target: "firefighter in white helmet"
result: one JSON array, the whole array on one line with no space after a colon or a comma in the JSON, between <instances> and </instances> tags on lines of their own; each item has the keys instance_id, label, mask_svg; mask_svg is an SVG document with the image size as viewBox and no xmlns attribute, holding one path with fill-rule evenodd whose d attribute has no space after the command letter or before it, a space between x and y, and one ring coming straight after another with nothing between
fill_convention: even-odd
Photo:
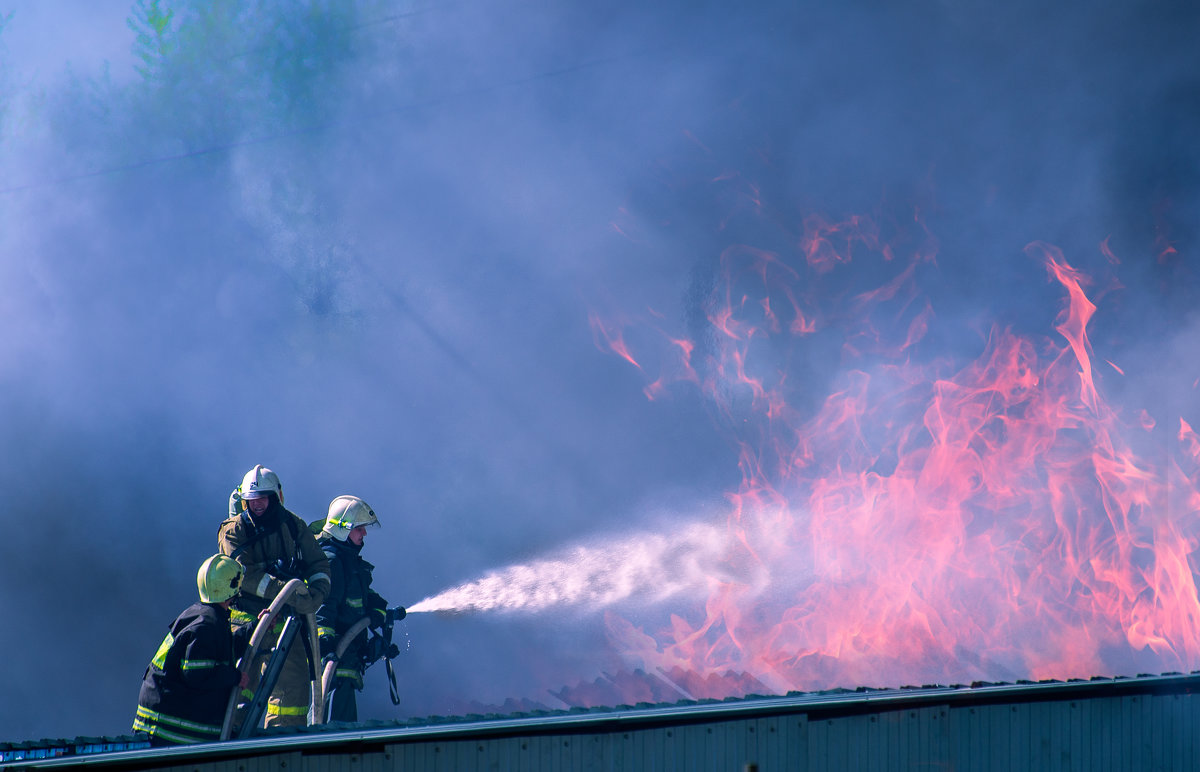
<instances>
[{"instance_id":1,"label":"firefighter in white helmet","mask_svg":"<svg viewBox=\"0 0 1200 772\"><path fill-rule=\"evenodd\" d=\"M331 658L344 633L365 615L369 618L369 627L377 630L387 622L402 619L406 611L400 607L389 609L384 598L371 588L373 565L362 558L361 553L368 527L379 527L379 521L371 507L358 496L344 495L333 499L319 534L318 543L329 560L332 579L330 592L317 613L318 634L322 656L327 660ZM326 700L328 721L354 722L358 720L355 693L363 688L363 674L366 666L381 656L392 658L399 653L393 643L388 650L368 644L384 639L374 636L369 638L366 629L347 645L341 658L337 661L332 689Z\"/></svg>"},{"instance_id":2,"label":"firefighter in white helmet","mask_svg":"<svg viewBox=\"0 0 1200 772\"><path fill-rule=\"evenodd\" d=\"M247 472L230 501L242 510L224 521L218 530L218 545L221 553L232 556L246 568L242 594L233 603L232 619L234 624L250 626L290 579L303 579L305 588L293 595L289 604L297 614L310 614L319 608L330 588L329 563L304 521L283 507L283 494L278 475L260 464ZM309 665L304 646L297 643L290 651L267 705L266 727L306 725L311 699ZM243 696L251 696L283 625L281 619L259 648L263 662L252 670L251 682Z\"/></svg>"},{"instance_id":3,"label":"firefighter in white helmet","mask_svg":"<svg viewBox=\"0 0 1200 772\"><path fill-rule=\"evenodd\" d=\"M207 559L198 570L197 581L200 601L187 608L170 626L168 633L144 673L133 727L135 731L149 733L151 745L184 744L218 740L231 689L246 681L234 664L246 644L246 636L235 636L231 633L229 605L232 599L238 594L243 576L243 565L220 553Z\"/></svg>"}]
</instances>

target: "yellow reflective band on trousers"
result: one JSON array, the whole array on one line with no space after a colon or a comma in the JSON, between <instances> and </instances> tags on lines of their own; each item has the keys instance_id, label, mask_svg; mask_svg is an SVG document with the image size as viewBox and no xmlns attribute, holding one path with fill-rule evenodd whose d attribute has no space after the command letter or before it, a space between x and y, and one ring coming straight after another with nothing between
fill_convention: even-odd
<instances>
[{"instance_id":1,"label":"yellow reflective band on trousers","mask_svg":"<svg viewBox=\"0 0 1200 772\"><path fill-rule=\"evenodd\" d=\"M345 679L353 681L357 685L361 687L363 683L362 679L362 675L357 669L351 668L337 668L335 671L335 677L339 679Z\"/></svg>"},{"instance_id":2,"label":"yellow reflective band on trousers","mask_svg":"<svg viewBox=\"0 0 1200 772\"><path fill-rule=\"evenodd\" d=\"M202 742L210 738L219 738L221 726L204 724L186 719L161 713L138 704L133 728L174 742L189 743Z\"/></svg>"},{"instance_id":3,"label":"yellow reflective band on trousers","mask_svg":"<svg viewBox=\"0 0 1200 772\"><path fill-rule=\"evenodd\" d=\"M145 723L140 718L134 720L133 727L133 731L138 731L179 744L190 744L202 742L204 740L176 733L157 725Z\"/></svg>"},{"instance_id":4,"label":"yellow reflective band on trousers","mask_svg":"<svg viewBox=\"0 0 1200 772\"><path fill-rule=\"evenodd\" d=\"M335 629L331 627L318 626L318 637L323 638L334 637L336 633Z\"/></svg>"},{"instance_id":5,"label":"yellow reflective band on trousers","mask_svg":"<svg viewBox=\"0 0 1200 772\"><path fill-rule=\"evenodd\" d=\"M309 709L308 705L296 706L286 706L269 703L265 712L272 715L289 716L307 716Z\"/></svg>"},{"instance_id":6,"label":"yellow reflective band on trousers","mask_svg":"<svg viewBox=\"0 0 1200 772\"><path fill-rule=\"evenodd\" d=\"M346 604L352 608L361 609L363 606L363 598L346 598Z\"/></svg>"},{"instance_id":7,"label":"yellow reflective band on trousers","mask_svg":"<svg viewBox=\"0 0 1200 772\"><path fill-rule=\"evenodd\" d=\"M153 665L160 670L165 670L165 658L174 642L173 634L168 633L160 645L152 660Z\"/></svg>"},{"instance_id":8,"label":"yellow reflective band on trousers","mask_svg":"<svg viewBox=\"0 0 1200 772\"><path fill-rule=\"evenodd\" d=\"M312 687L310 667L303 645L298 640L291 648L285 659L277 681L270 695L265 722L268 728L306 725L312 693ZM269 635L266 640L272 646L277 639L277 635ZM262 672L259 668L259 676L255 678L252 686L257 684ZM264 656L263 667L266 660Z\"/></svg>"}]
</instances>

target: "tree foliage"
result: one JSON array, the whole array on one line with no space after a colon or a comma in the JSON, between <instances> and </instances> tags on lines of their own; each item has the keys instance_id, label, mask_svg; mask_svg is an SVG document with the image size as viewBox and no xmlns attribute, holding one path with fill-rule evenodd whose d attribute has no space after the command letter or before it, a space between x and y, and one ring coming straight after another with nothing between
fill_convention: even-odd
<instances>
[{"instance_id":1,"label":"tree foliage","mask_svg":"<svg viewBox=\"0 0 1200 772\"><path fill-rule=\"evenodd\" d=\"M354 31L365 9L376 3L312 0L138 0L126 22L135 35L134 47L143 81L140 93L145 108L174 125L174 135L190 146L226 142L252 134L288 130L313 121L329 98L335 97L348 65L356 56Z\"/></svg>"},{"instance_id":2,"label":"tree foliage","mask_svg":"<svg viewBox=\"0 0 1200 772\"><path fill-rule=\"evenodd\" d=\"M172 45L172 38L170 25L175 12L171 9L163 9L159 0L138 0L126 22L135 35L133 50L142 63L136 67L143 77L149 80L159 75Z\"/></svg>"},{"instance_id":3,"label":"tree foliage","mask_svg":"<svg viewBox=\"0 0 1200 772\"><path fill-rule=\"evenodd\" d=\"M98 175L128 187L171 218L179 217L180 206L222 207L262 226L270 246L260 252L284 270L305 308L317 315L340 314L338 295L348 248L332 223L336 220L323 185L328 134L317 130L342 122L364 108L356 99L367 73L377 69L371 46L386 38L385 57L396 54L397 27L370 22L393 13L399 0L134 0L125 23L131 32L137 75L132 78L79 78L54 93L47 117L55 145L71 152L55 154L54 175L61 177ZM164 195L146 195L149 190L170 191Z\"/></svg>"}]
</instances>

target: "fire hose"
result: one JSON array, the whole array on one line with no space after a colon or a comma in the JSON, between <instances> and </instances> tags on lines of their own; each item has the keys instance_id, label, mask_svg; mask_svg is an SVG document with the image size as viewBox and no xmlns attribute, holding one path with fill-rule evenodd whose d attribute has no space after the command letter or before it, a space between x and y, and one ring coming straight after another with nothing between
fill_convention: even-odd
<instances>
[{"instance_id":1,"label":"fire hose","mask_svg":"<svg viewBox=\"0 0 1200 772\"><path fill-rule=\"evenodd\" d=\"M275 620L296 591L306 586L302 580L292 579L284 586L258 620L246 649L237 666L240 676L248 673L253 665L265 637L271 630ZM309 651L310 677L312 684L312 700L309 717L309 725L322 723L324 714L324 695L316 654L319 650L317 642L315 617L312 613L305 615L308 638L304 644ZM264 703L272 687L296 633L297 617L291 616L285 623L268 667L275 669L275 678L267 678L265 673L256 691L254 701ZM241 689L240 682L232 688L225 714L220 737L222 741L229 739ZM246 738L254 730L252 716L246 715L239 735Z\"/></svg>"},{"instance_id":2,"label":"fire hose","mask_svg":"<svg viewBox=\"0 0 1200 772\"><path fill-rule=\"evenodd\" d=\"M309 636L306 647L309 653L308 660L312 694L309 718L309 726L324 723L326 693L322 686L322 674L320 668L320 655L317 624L316 625L315 613L310 613L305 616L307 629Z\"/></svg>"},{"instance_id":3,"label":"fire hose","mask_svg":"<svg viewBox=\"0 0 1200 772\"><path fill-rule=\"evenodd\" d=\"M285 621L269 658L264 668L256 690L245 710L237 739L248 739L261 724L271 695L289 657L296 638L302 628L308 634L301 638L305 651L305 661L308 665L308 677L310 684L310 702L307 722L310 726L323 723L323 701L316 657L317 652L315 637L312 632L315 628L314 614L297 615L292 613Z\"/></svg>"},{"instance_id":4,"label":"fire hose","mask_svg":"<svg viewBox=\"0 0 1200 772\"><path fill-rule=\"evenodd\" d=\"M328 696L332 687L338 663L350 645L369 625L369 617L365 616L359 619L341 635L332 657L325 665L322 680L322 694ZM381 649L385 654L386 671L389 683L389 696L394 705L400 705L399 695L391 656L385 653L391 648L395 621L399 618L403 618L402 606L395 609L388 609L380 638L382 643Z\"/></svg>"},{"instance_id":5,"label":"fire hose","mask_svg":"<svg viewBox=\"0 0 1200 772\"><path fill-rule=\"evenodd\" d=\"M346 649L361 632L366 629L369 623L369 617L365 616L355 622L342 636L334 651L333 658L328 661L325 666L322 679L322 693L328 695L332 687L338 662L344 654Z\"/></svg>"}]
</instances>

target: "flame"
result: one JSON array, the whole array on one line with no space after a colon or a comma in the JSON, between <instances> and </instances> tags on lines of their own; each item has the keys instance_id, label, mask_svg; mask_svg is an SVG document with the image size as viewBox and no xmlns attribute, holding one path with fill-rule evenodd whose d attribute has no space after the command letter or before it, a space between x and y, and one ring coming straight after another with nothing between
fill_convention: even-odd
<instances>
[{"instance_id":1,"label":"flame","mask_svg":"<svg viewBox=\"0 0 1200 772\"><path fill-rule=\"evenodd\" d=\"M609 349L639 369L642 368L630 353L624 340L622 332L619 328L615 329L606 323L596 315L592 314L589 319L593 332L595 344L601 350Z\"/></svg>"},{"instance_id":2,"label":"flame","mask_svg":"<svg viewBox=\"0 0 1200 772\"><path fill-rule=\"evenodd\" d=\"M708 299L705 335L690 341L663 333L661 374L646 390L659 399L683 382L704 390L739 450L740 486L729 494L725 567L702 606L675 609L657 628L636 625L612 611L605 617L611 641L632 665L678 684L680 676L737 691L732 672L777 691L868 685L1085 677L1131 668L1193 669L1200 665L1200 614L1192 568L1200 537L1200 438L1182 418L1175 442L1179 451L1167 463L1139 456L1126 438L1133 431L1161 433L1144 409L1127 424L1098 386L1088 328L1098 308L1086 292L1091 280L1052 245L1035 241L1026 248L1063 295L1054 338L1033 338L996 325L983 337L980 355L963 365L919 356L935 311L916 283L924 265L935 265L936 242L916 216L917 237L903 247L886 241L870 218L828 219L810 215L790 255L738 244L721 252L718 280ZM840 333L846 368L817 407L803 410L803 344L810 335ZM823 283L867 258L885 279L859 293L829 291ZM656 357L626 352L605 335L614 351L648 372Z\"/></svg>"},{"instance_id":3,"label":"flame","mask_svg":"<svg viewBox=\"0 0 1200 772\"><path fill-rule=\"evenodd\" d=\"M1100 245L1100 250L1111 265L1119 265L1121 261L1113 251L1110 245L1111 235L1102 241Z\"/></svg>"}]
</instances>

